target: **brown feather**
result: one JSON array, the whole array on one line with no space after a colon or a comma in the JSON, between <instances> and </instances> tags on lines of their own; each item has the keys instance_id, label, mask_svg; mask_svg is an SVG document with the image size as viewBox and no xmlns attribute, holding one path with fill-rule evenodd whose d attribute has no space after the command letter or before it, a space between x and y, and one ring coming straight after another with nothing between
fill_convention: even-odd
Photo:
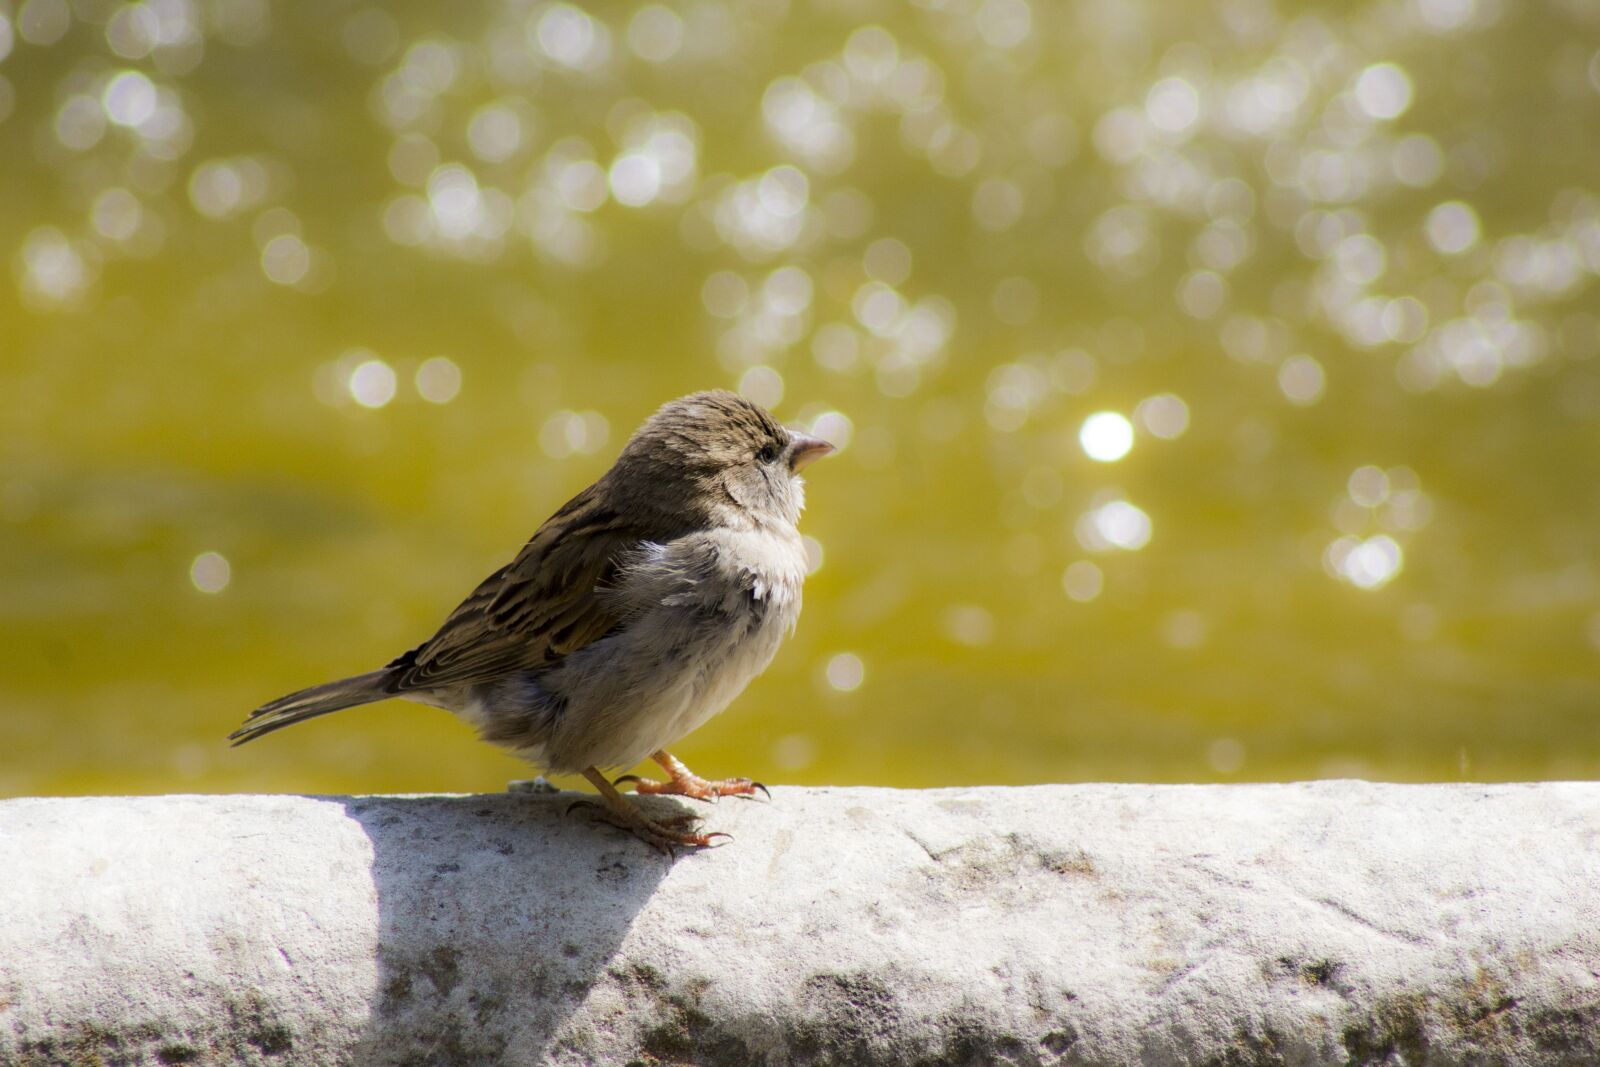
<instances>
[{"instance_id":1,"label":"brown feather","mask_svg":"<svg viewBox=\"0 0 1600 1067\"><path fill-rule=\"evenodd\" d=\"M614 571L618 557L647 538L646 533L602 506L601 482L586 489L542 525L513 561L482 582L448 617L431 639L392 663L391 691L436 690L474 684L514 671L552 666L564 657L611 632L620 622L593 590L605 586Z\"/></svg>"}]
</instances>

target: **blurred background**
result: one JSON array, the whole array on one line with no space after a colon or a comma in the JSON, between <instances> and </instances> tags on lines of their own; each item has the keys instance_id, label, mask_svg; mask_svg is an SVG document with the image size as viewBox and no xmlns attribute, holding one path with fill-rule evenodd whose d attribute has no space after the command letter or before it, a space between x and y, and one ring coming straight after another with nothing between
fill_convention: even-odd
<instances>
[{"instance_id":1,"label":"blurred background","mask_svg":"<svg viewBox=\"0 0 1600 1067\"><path fill-rule=\"evenodd\" d=\"M703 387L735 387L842 446L810 472L811 579L800 631L743 699L677 749L700 772L790 782L920 785L1109 779L1203 781L1352 776L1413 780L1595 777L1600 760L1600 8L1588 0L1385 0L1363 3L964 0L787 2L270 4L265 0L0 0L0 794L219 790L490 791L530 772L442 713L402 702L351 711L230 751L223 737L258 703L300 686L375 667L419 641L563 501L602 472L635 425L665 399Z\"/></svg>"}]
</instances>

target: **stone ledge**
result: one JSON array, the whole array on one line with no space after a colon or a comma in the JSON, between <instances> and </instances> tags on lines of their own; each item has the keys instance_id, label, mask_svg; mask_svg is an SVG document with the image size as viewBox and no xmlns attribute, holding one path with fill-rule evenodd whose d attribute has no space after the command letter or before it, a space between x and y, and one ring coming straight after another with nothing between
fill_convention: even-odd
<instances>
[{"instance_id":1,"label":"stone ledge","mask_svg":"<svg viewBox=\"0 0 1600 1067\"><path fill-rule=\"evenodd\" d=\"M1214 787L1095 785L920 791L774 788L772 804L726 800L708 810L710 826L735 834L733 844L670 861L611 829L561 814L573 794L442 797L185 796L0 801L0 1064L770 1064L1511 1065L1600 1063L1600 784L1414 786L1327 782Z\"/></svg>"}]
</instances>

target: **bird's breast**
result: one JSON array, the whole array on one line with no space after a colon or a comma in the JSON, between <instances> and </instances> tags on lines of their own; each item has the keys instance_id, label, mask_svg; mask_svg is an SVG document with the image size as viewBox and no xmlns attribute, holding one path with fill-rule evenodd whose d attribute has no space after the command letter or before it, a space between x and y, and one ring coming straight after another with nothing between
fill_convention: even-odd
<instances>
[{"instance_id":1,"label":"bird's breast","mask_svg":"<svg viewBox=\"0 0 1600 1067\"><path fill-rule=\"evenodd\" d=\"M544 690L563 700L565 709L553 727L549 762L552 767L627 766L677 741L726 707L769 663L798 619L806 561L800 537L790 526L787 530L716 528L669 542L641 546L621 572L611 595L625 623L617 632L577 652L538 679Z\"/></svg>"}]
</instances>

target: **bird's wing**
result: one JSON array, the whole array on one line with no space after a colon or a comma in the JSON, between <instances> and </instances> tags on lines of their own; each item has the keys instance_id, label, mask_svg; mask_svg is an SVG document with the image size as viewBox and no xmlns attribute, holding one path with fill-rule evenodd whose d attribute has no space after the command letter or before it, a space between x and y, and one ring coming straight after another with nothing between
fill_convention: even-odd
<instances>
[{"instance_id":1,"label":"bird's wing","mask_svg":"<svg viewBox=\"0 0 1600 1067\"><path fill-rule=\"evenodd\" d=\"M610 583L622 557L645 539L644 533L602 502L593 485L563 507L538 530L513 561L487 578L455 609L431 639L390 663L392 692L447 689L495 678L513 671L552 666L567 655L617 629L623 623L613 604L595 592Z\"/></svg>"}]
</instances>

